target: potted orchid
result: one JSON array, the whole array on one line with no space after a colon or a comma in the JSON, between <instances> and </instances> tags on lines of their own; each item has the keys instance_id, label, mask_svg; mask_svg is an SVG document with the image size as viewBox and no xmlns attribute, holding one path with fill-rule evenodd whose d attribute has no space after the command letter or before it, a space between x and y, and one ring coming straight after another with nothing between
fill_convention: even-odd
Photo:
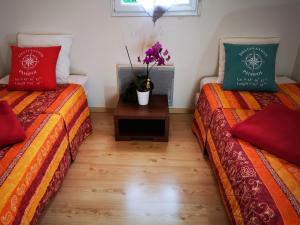
<instances>
[{"instance_id":1,"label":"potted orchid","mask_svg":"<svg viewBox=\"0 0 300 225\"><path fill-rule=\"evenodd\" d=\"M142 61L140 56L139 58L138 56L138 62L145 64L146 64L146 74L144 75L140 75L136 76L135 85L138 99L138 103L141 105L147 105L149 101L149 96L154 87L154 86L150 78L150 73L154 66L160 66L165 65L165 62L170 60L171 58L167 49L163 51L162 45L158 42L157 41L154 45L145 52L145 56Z\"/></svg>"},{"instance_id":2,"label":"potted orchid","mask_svg":"<svg viewBox=\"0 0 300 225\"><path fill-rule=\"evenodd\" d=\"M165 62L169 61L171 58L169 54L168 50L164 50L159 42L157 42L145 52L145 58L138 57L138 62L146 65L146 74L136 74L134 70L129 52L127 46L125 46L128 57L131 67L132 72L135 76L134 80L129 85L125 90L123 97L124 102L134 102L138 101L140 105L147 105L149 100L149 96L154 88L154 85L151 80L150 75L152 69L157 66L165 65Z\"/></svg>"}]
</instances>

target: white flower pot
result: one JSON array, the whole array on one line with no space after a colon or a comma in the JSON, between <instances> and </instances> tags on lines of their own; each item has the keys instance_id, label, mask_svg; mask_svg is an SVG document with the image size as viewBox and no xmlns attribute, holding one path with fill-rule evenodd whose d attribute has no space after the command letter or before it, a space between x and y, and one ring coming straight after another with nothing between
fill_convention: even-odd
<instances>
[{"instance_id":1,"label":"white flower pot","mask_svg":"<svg viewBox=\"0 0 300 225\"><path fill-rule=\"evenodd\" d=\"M150 91L142 92L137 91L138 101L139 105L148 105L149 101L149 97Z\"/></svg>"}]
</instances>

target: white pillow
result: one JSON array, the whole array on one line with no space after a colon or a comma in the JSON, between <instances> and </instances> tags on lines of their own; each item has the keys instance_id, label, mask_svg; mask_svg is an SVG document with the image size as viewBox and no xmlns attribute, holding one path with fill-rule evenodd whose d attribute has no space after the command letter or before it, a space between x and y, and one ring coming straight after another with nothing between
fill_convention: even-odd
<instances>
[{"instance_id":1,"label":"white pillow","mask_svg":"<svg viewBox=\"0 0 300 225\"><path fill-rule=\"evenodd\" d=\"M220 39L219 52L219 71L218 76L217 83L223 83L224 78L225 64L225 52L224 43L235 44L270 44L279 43L280 39L280 38L275 37L265 38L249 38L246 37L242 38L224 38Z\"/></svg>"},{"instance_id":2,"label":"white pillow","mask_svg":"<svg viewBox=\"0 0 300 225\"><path fill-rule=\"evenodd\" d=\"M19 33L17 36L17 42L19 47L38 47L57 46L61 46L61 50L59 54L56 69L56 79L57 83L66 83L68 82L68 78L70 74L70 63L71 65L70 55L72 43L72 35L58 34L59 35L49 34L35 34Z\"/></svg>"}]
</instances>

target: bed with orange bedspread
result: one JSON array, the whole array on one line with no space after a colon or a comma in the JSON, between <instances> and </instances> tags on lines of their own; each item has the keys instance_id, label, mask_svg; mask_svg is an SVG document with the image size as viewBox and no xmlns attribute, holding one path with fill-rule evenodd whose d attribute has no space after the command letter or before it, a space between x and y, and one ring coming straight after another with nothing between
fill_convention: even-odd
<instances>
[{"instance_id":1,"label":"bed with orange bedspread","mask_svg":"<svg viewBox=\"0 0 300 225\"><path fill-rule=\"evenodd\" d=\"M59 85L55 91L51 91L41 92L37 91L33 92L19 91L8 91L5 85L0 86L0 99L7 101L17 115L22 116L45 114L56 114L61 116L64 122L68 136L73 160L76 158L78 147L85 138L90 133L92 129L85 92L82 86L75 84L66 84L64 85Z\"/></svg>"},{"instance_id":2,"label":"bed with orange bedspread","mask_svg":"<svg viewBox=\"0 0 300 225\"><path fill-rule=\"evenodd\" d=\"M71 163L75 159L79 146L83 141L92 131L92 127L86 97L83 88L78 85L69 84L65 85L59 85L56 91L38 92L8 91L6 86L0 86L0 98L7 101L17 115L26 132L26 140L20 143L0 149L0 224L36 224L39 217L43 209L58 190Z\"/></svg>"},{"instance_id":3,"label":"bed with orange bedspread","mask_svg":"<svg viewBox=\"0 0 300 225\"><path fill-rule=\"evenodd\" d=\"M218 181L221 194L229 216L233 224L300 224L300 168L248 143L231 136L229 129L239 122L254 114L258 110L262 109L274 102L279 102L293 109L299 108L300 104L300 84L279 84L279 91L275 93L223 91L221 85L217 84L207 84L202 90L194 116L193 127L193 131L196 135L202 148L206 150L208 154L213 168Z\"/></svg>"}]
</instances>

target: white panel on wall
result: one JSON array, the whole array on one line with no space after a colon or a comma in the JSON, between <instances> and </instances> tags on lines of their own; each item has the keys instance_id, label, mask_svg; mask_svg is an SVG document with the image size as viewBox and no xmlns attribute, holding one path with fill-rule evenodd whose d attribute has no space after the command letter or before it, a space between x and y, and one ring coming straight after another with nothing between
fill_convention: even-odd
<instances>
[{"instance_id":1,"label":"white panel on wall","mask_svg":"<svg viewBox=\"0 0 300 225\"><path fill-rule=\"evenodd\" d=\"M154 27L150 18L142 17L111 17L111 2L107 0L91 0L87 1L77 0L54 0L48 1L42 0L26 0L26 2L18 0L10 0L0 2L0 74L8 73L10 69L10 63L9 44L15 43L16 32L72 33L74 38L72 53L72 72L84 73L89 76L88 86L89 92L89 104L94 107L105 107L117 92L117 83L116 64L127 64L128 60L124 47L125 43L131 52L133 60L142 53L149 45L158 40L169 50L176 69L174 85L174 107L184 108L193 106L193 96L199 86L201 76L215 74L217 70L218 48L219 37L230 36L252 36L256 37L273 36L282 37L278 55L277 73L292 75L300 38L299 24L300 18L300 0L294 0L228 0L224 1L216 0L202 0L201 17L166 17L158 20Z\"/></svg>"},{"instance_id":2,"label":"white panel on wall","mask_svg":"<svg viewBox=\"0 0 300 225\"><path fill-rule=\"evenodd\" d=\"M298 50L298 54L297 54L294 66L293 74L293 78L299 82L300 82L300 44L299 42ZM299 41L300 43L300 40Z\"/></svg>"}]
</instances>

